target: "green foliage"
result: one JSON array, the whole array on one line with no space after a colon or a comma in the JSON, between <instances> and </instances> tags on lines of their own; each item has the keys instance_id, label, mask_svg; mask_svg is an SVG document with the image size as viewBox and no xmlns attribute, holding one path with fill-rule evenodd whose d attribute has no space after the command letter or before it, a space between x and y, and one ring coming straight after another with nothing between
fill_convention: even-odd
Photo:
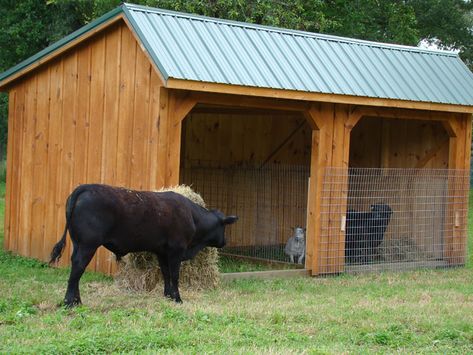
<instances>
[{"instance_id":1,"label":"green foliage","mask_svg":"<svg viewBox=\"0 0 473 355\"><path fill-rule=\"evenodd\" d=\"M6 160L0 160L0 193L0 197L4 197L4 187L1 186L2 185L4 186L6 181Z\"/></svg>"},{"instance_id":2,"label":"green foliage","mask_svg":"<svg viewBox=\"0 0 473 355\"><path fill-rule=\"evenodd\" d=\"M354 1L334 0L329 0L327 3L327 13L329 17L334 25L330 32L338 35L376 41L396 43L410 45L416 45L420 40L416 26L416 18L412 7L403 2L399 2L383 0L358 0Z\"/></svg>"}]
</instances>

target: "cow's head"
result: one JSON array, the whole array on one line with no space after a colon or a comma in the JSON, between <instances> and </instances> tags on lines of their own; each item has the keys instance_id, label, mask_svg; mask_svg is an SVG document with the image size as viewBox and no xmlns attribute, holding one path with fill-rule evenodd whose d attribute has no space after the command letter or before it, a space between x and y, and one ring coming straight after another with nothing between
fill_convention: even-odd
<instances>
[{"instance_id":1,"label":"cow's head","mask_svg":"<svg viewBox=\"0 0 473 355\"><path fill-rule=\"evenodd\" d=\"M211 247L222 248L226 245L225 235L225 226L235 223L238 219L238 216L226 216L221 212L217 210L213 210L209 211L216 217L216 222L214 226L208 235L206 239L207 245Z\"/></svg>"},{"instance_id":2,"label":"cow's head","mask_svg":"<svg viewBox=\"0 0 473 355\"><path fill-rule=\"evenodd\" d=\"M384 203L378 203L380 202L370 205L370 209L374 219L381 220L386 220L388 223L392 214L392 210L390 206Z\"/></svg>"}]
</instances>

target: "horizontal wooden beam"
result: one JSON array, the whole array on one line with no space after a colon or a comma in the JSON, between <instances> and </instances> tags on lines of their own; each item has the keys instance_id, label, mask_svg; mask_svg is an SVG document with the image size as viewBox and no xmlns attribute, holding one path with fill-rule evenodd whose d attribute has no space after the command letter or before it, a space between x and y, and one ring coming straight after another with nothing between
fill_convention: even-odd
<instances>
[{"instance_id":1,"label":"horizontal wooden beam","mask_svg":"<svg viewBox=\"0 0 473 355\"><path fill-rule=\"evenodd\" d=\"M446 121L450 120L451 113L447 112L443 112L422 110L391 108L358 107L352 112L352 116L369 117L379 117L384 118L405 119L426 120L433 121Z\"/></svg>"},{"instance_id":2,"label":"horizontal wooden beam","mask_svg":"<svg viewBox=\"0 0 473 355\"><path fill-rule=\"evenodd\" d=\"M203 82L169 78L166 83L166 87L174 89L188 90L211 93L221 93L235 95L243 95L257 97L267 97L277 99L283 99L318 102L337 103L369 106L399 108L420 110L437 111L468 113L473 113L473 106L457 105L423 102L401 100L395 99L373 98L349 95L331 94L279 89L252 87L236 85Z\"/></svg>"},{"instance_id":3,"label":"horizontal wooden beam","mask_svg":"<svg viewBox=\"0 0 473 355\"><path fill-rule=\"evenodd\" d=\"M236 95L221 93L195 92L192 91L189 97L201 104L207 104L224 106L250 108L267 109L278 110L295 111L302 112L308 110L310 107L310 103L301 101L266 98L252 96Z\"/></svg>"},{"instance_id":4,"label":"horizontal wooden beam","mask_svg":"<svg viewBox=\"0 0 473 355\"><path fill-rule=\"evenodd\" d=\"M277 117L287 117L292 114L296 117L301 114L297 111L293 112L289 112L284 110L273 110L265 108L260 108L252 107L254 108L236 107L227 106L207 105L196 105L192 110L192 114L211 114L234 115L245 115L243 116L255 115Z\"/></svg>"}]
</instances>

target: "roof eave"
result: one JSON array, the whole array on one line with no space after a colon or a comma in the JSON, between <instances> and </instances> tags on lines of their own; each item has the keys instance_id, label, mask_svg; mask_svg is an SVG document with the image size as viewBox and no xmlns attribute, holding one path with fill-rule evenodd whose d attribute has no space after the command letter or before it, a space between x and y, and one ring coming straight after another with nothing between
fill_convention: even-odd
<instances>
[{"instance_id":1,"label":"roof eave","mask_svg":"<svg viewBox=\"0 0 473 355\"><path fill-rule=\"evenodd\" d=\"M4 72L0 74L0 90L4 89L9 84L15 80L41 65L51 60L70 48L82 41L88 38L119 20L123 18L123 5L114 9L58 41L49 46L27 59L23 61Z\"/></svg>"},{"instance_id":2,"label":"roof eave","mask_svg":"<svg viewBox=\"0 0 473 355\"><path fill-rule=\"evenodd\" d=\"M192 81L181 79L169 78L166 87L172 89L176 89L221 94L227 94L266 97L278 99L284 99L317 102L327 102L332 103L395 108L461 113L473 113L473 106L454 104L394 99L374 97L334 94L292 90L257 87L253 87L220 83L216 83L196 81Z\"/></svg>"}]
</instances>

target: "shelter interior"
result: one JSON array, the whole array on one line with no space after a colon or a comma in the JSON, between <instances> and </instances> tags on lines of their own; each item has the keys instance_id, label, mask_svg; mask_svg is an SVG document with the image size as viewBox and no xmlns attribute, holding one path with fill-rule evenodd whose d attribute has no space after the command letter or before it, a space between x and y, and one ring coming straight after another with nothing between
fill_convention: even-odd
<instances>
[{"instance_id":1,"label":"shelter interior","mask_svg":"<svg viewBox=\"0 0 473 355\"><path fill-rule=\"evenodd\" d=\"M191 186L203 196L209 207L221 209L225 212L238 215L242 223L235 224L229 232L227 246L224 253L274 261L286 261L287 257L283 252L286 241L291 237L293 227L306 227L308 181L310 166L311 144L311 128L302 114L286 111L251 109L197 105L183 122L182 133L180 182Z\"/></svg>"}]
</instances>

